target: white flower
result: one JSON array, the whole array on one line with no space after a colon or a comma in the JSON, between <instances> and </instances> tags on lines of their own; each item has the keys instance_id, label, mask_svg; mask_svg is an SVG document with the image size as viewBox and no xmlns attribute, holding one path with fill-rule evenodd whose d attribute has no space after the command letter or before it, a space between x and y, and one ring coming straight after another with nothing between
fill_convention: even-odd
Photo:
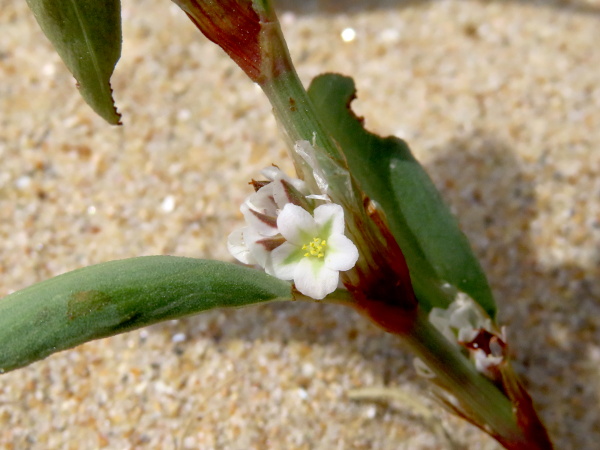
<instances>
[{"instance_id":1,"label":"white flower","mask_svg":"<svg viewBox=\"0 0 600 450\"><path fill-rule=\"evenodd\" d=\"M245 200L240 208L248 226L235 231L229 235L227 244L229 252L237 259L244 264L258 264L265 268L270 251L277 242L281 243L281 240L273 239L279 233L277 227L277 217L282 208L289 202L300 202L299 198L308 195L304 181L289 177L274 165L261 171L262 175L268 179L269 183L263 186Z\"/></svg>"},{"instance_id":2,"label":"white flower","mask_svg":"<svg viewBox=\"0 0 600 450\"><path fill-rule=\"evenodd\" d=\"M245 264L256 264L256 260L252 255L249 248L246 244L246 240L244 238L244 234L248 232L249 227L246 227L236 230L229 235L227 243L227 247L229 252L239 261Z\"/></svg>"},{"instance_id":3,"label":"white flower","mask_svg":"<svg viewBox=\"0 0 600 450\"><path fill-rule=\"evenodd\" d=\"M433 308L429 315L430 322L453 344L464 348L469 354L477 370L490 378L494 379L497 369L504 359L506 343L505 330L497 331L491 320L480 306L464 293L459 293L456 298L447 309Z\"/></svg>"},{"instance_id":4,"label":"white flower","mask_svg":"<svg viewBox=\"0 0 600 450\"><path fill-rule=\"evenodd\" d=\"M480 306L464 293L459 293L456 298L447 309L433 307L429 315L429 321L451 342L459 344L468 342L474 339L481 328L492 333L494 332L491 320L484 312Z\"/></svg>"},{"instance_id":5,"label":"white flower","mask_svg":"<svg viewBox=\"0 0 600 450\"><path fill-rule=\"evenodd\" d=\"M479 349L475 349L470 352L475 364L476 370L490 377L494 377L494 371L502 362L504 358L503 355L496 356L492 354L486 354L485 350Z\"/></svg>"},{"instance_id":6,"label":"white flower","mask_svg":"<svg viewBox=\"0 0 600 450\"><path fill-rule=\"evenodd\" d=\"M277 216L279 212L286 204L300 202L302 198L308 196L305 182L299 179L289 177L278 168L273 166L261 170L261 174L267 178L270 182L248 197L242 206L242 212L247 220L253 220L249 213L250 211L273 217Z\"/></svg>"},{"instance_id":7,"label":"white flower","mask_svg":"<svg viewBox=\"0 0 600 450\"><path fill-rule=\"evenodd\" d=\"M293 280L299 292L315 299L322 299L337 288L339 279L339 272L349 270L356 264L358 257L358 250L351 240L344 236L344 215L342 207L336 204L321 205L314 210L314 217L301 207L288 203L283 209L277 219L277 227L282 236L286 241L271 252L270 263L264 268L267 272L281 279L288 280Z\"/></svg>"},{"instance_id":8,"label":"white flower","mask_svg":"<svg viewBox=\"0 0 600 450\"><path fill-rule=\"evenodd\" d=\"M355 265L358 258L358 250L352 242L344 236L344 213L341 206L330 203L315 208L316 201L330 201L326 195L309 195L304 181L287 176L274 166L260 172L270 181L268 183L254 182L255 187L262 186L245 200L240 209L244 216L247 226L230 234L227 245L231 254L242 263L260 265L268 273L283 280L294 280L297 290L307 296L320 300L336 289L339 281L339 272L349 270ZM314 208L314 216L309 213Z\"/></svg>"}]
</instances>

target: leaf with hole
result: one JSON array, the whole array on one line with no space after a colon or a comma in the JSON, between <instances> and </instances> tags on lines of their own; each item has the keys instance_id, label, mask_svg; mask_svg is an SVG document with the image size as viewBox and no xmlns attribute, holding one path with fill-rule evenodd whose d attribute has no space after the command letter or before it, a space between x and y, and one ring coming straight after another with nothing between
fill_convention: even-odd
<instances>
[{"instance_id":1,"label":"leaf with hole","mask_svg":"<svg viewBox=\"0 0 600 450\"><path fill-rule=\"evenodd\" d=\"M497 309L485 275L457 221L451 213L428 175L413 155L405 142L395 137L381 137L364 129L362 120L355 116L350 108L350 103L356 97L353 79L335 74L324 74L314 79L307 91L321 119L341 148L347 161L350 171L366 195L377 202L385 213L390 229L402 250L410 270L412 283L421 304L428 310L434 306L446 308L452 300L457 289L467 294L477 302L493 317Z\"/></svg>"}]
</instances>

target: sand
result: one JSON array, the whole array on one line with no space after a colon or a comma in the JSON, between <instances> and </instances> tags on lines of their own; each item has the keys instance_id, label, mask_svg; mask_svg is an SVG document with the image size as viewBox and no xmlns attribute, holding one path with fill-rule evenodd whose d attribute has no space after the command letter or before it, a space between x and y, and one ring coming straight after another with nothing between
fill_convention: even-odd
<instances>
[{"instance_id":1,"label":"sand","mask_svg":"<svg viewBox=\"0 0 600 450\"><path fill-rule=\"evenodd\" d=\"M285 0L279 6L284 31L303 83L325 70L354 76L360 98L354 103L370 130L406 138L455 212L489 276L517 363L558 449L593 449L600 438L600 97L600 2L594 1L309 1ZM167 1L126 1L123 8L124 49L112 83L124 126L111 128L82 101L69 74L35 22L25 3L3 0L0 18L0 252L0 296L69 270L105 261L143 255L164 254L230 260L225 244L228 233L243 223L238 207L250 190L246 182L271 162L291 171L287 150L265 97L218 48L201 36L181 11ZM425 405L463 449L494 449L498 446L482 432L449 415L426 398L426 385L414 374L412 359L396 340L343 307L286 303L204 314L97 341L55 355L24 369L0 376L0 449L433 449L449 447L412 402ZM411 402L352 402L349 391L374 385L403 389Z\"/></svg>"}]
</instances>

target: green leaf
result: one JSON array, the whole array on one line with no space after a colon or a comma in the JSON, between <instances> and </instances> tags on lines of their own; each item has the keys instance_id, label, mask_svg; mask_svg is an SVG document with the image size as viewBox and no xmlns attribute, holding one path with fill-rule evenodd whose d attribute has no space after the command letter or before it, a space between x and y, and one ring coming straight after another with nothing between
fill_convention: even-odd
<instances>
[{"instance_id":1,"label":"green leaf","mask_svg":"<svg viewBox=\"0 0 600 450\"><path fill-rule=\"evenodd\" d=\"M216 308L245 306L268 301L289 299L291 295L291 284L247 267L222 262L167 256L150 256L109 262L76 270L45 281L9 295L0 301L0 373L24 366L58 351L70 348L88 341L117 334L162 321L178 318Z\"/></svg>"},{"instance_id":2,"label":"green leaf","mask_svg":"<svg viewBox=\"0 0 600 450\"><path fill-rule=\"evenodd\" d=\"M495 303L485 275L466 238L426 172L413 156L405 142L395 137L383 138L365 130L361 120L350 111L350 103L355 96L355 88L353 79L334 74L325 74L314 79L308 91L311 99L320 117L341 148L346 158L350 171L366 194L381 205L393 234L405 255L417 297L427 311L434 306L445 308L453 298L455 289L465 292L482 306L494 318L496 310Z\"/></svg>"},{"instance_id":3,"label":"green leaf","mask_svg":"<svg viewBox=\"0 0 600 450\"><path fill-rule=\"evenodd\" d=\"M120 57L122 37L121 33L120 0L26 0L41 28L51 42L62 59L77 81L80 92L87 103L102 117L111 124L120 124L120 115L115 108L110 81L114 68Z\"/></svg>"}]
</instances>

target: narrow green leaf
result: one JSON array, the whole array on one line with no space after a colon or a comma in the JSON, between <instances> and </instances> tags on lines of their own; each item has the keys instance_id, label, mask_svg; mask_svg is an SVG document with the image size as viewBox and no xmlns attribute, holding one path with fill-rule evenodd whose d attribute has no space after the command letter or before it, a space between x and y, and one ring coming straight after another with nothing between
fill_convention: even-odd
<instances>
[{"instance_id":1,"label":"narrow green leaf","mask_svg":"<svg viewBox=\"0 0 600 450\"><path fill-rule=\"evenodd\" d=\"M122 37L121 33L120 0L26 0L40 26L53 45L60 56L77 81L80 92L87 103L102 117L111 124L120 124L120 116L115 107L110 84L110 78L121 53Z\"/></svg>"},{"instance_id":2,"label":"narrow green leaf","mask_svg":"<svg viewBox=\"0 0 600 450\"><path fill-rule=\"evenodd\" d=\"M342 148L351 172L367 195L380 204L386 215L391 230L406 258L417 297L426 309L436 306L446 308L453 295L452 289L446 289L448 284L472 297L494 318L496 309L494 300L485 275L466 238L426 172L413 156L405 142L395 137L383 138L365 130L361 120L352 113L349 104L356 95L353 79L333 74L325 74L314 79L308 91L311 99L320 117Z\"/></svg>"},{"instance_id":3,"label":"narrow green leaf","mask_svg":"<svg viewBox=\"0 0 600 450\"><path fill-rule=\"evenodd\" d=\"M166 320L174 319L216 308L245 306L262 302L291 298L291 284L253 269L223 262L168 256L151 256L108 262L76 270L45 281L9 295L0 301L0 373L24 366L58 351L70 348L88 341L113 335Z\"/></svg>"}]
</instances>

